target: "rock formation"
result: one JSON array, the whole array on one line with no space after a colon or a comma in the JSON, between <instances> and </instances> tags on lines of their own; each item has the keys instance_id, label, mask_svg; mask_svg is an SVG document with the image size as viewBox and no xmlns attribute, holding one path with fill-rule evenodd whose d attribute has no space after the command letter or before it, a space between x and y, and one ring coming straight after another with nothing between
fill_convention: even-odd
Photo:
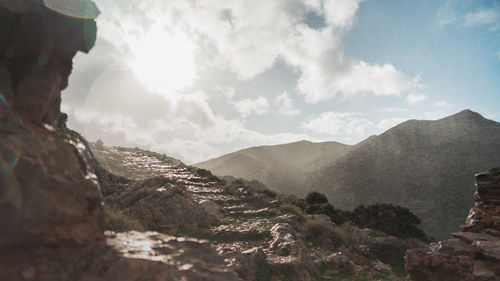
<instances>
[{"instance_id":1,"label":"rock formation","mask_svg":"<svg viewBox=\"0 0 500 281\"><path fill-rule=\"evenodd\" d=\"M172 237L154 232L140 233L135 232L105 235L104 214L99 183L93 169L94 161L84 142L73 134L64 134L55 129L56 125L63 127L64 120L59 119L60 111L61 92L67 85L72 66L72 57L79 51L88 52L93 46L96 36L95 18L99 13L95 5L89 0L24 0L10 1L0 1L0 276L0 280L145 280L238 280L236 273L230 269L212 247L197 240Z\"/></svg>"},{"instance_id":2,"label":"rock formation","mask_svg":"<svg viewBox=\"0 0 500 281\"><path fill-rule=\"evenodd\" d=\"M409 280L415 281L462 280L467 281L500 280L500 168L494 168L487 172L476 175L476 184L475 203L469 214L464 225L460 226L460 231L452 234L453 238L448 240L430 244L427 248L410 250L406 255L406 267L409 274Z\"/></svg>"},{"instance_id":3,"label":"rock formation","mask_svg":"<svg viewBox=\"0 0 500 281\"><path fill-rule=\"evenodd\" d=\"M113 206L112 212L106 211L106 218L114 217L117 223L107 225L111 230L120 231L146 229L179 236L203 238L210 241L227 262L228 267L234 270L241 279L250 281L273 280L288 280L292 281L353 279L357 278L401 280L407 278L403 268L403 258L406 250L425 246L424 242L414 239L400 239L372 229L361 229L348 222L335 224L330 216L323 214L306 215L304 211L310 204L306 200L273 193L261 186L249 185L238 179L222 181L205 170L196 169L164 155L136 148L108 147L99 142L90 143L92 150L102 167L98 168L102 190L107 207ZM215 220L198 221L198 212L193 212L193 208L204 208L205 215ZM123 174L133 178L122 178ZM186 204L181 202L196 202Z\"/></svg>"}]
</instances>

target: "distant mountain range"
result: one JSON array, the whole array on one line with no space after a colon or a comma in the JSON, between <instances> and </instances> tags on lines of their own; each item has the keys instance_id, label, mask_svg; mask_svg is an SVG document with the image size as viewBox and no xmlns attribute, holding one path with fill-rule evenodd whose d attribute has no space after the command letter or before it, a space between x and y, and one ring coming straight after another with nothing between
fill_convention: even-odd
<instances>
[{"instance_id":1,"label":"distant mountain range","mask_svg":"<svg viewBox=\"0 0 500 281\"><path fill-rule=\"evenodd\" d=\"M300 195L304 198L309 189L304 187L308 184L307 179L312 172L325 168L335 161L349 152L354 147L336 142L313 143L308 141L300 141L293 143L279 145L254 147L242 150L200 163L194 164L197 167L207 169L220 176L229 175L250 180L257 180L263 183L271 189L283 193Z\"/></svg>"},{"instance_id":2,"label":"distant mountain range","mask_svg":"<svg viewBox=\"0 0 500 281\"><path fill-rule=\"evenodd\" d=\"M480 114L465 110L454 115L435 121L410 120L400 124L377 136L373 136L355 145L346 145L336 142L315 143L304 141L282 145L254 147L232 153L193 165L210 170L217 175L230 175L250 180L259 180L271 189L279 192L303 196L308 192L313 190L325 193L334 206L343 209L352 209L361 204L382 203L391 203L407 207L422 219L422 227L429 234L440 239L445 238L462 223L472 205L472 196L474 192L474 174L500 165L500 123L483 118Z\"/></svg>"}]
</instances>

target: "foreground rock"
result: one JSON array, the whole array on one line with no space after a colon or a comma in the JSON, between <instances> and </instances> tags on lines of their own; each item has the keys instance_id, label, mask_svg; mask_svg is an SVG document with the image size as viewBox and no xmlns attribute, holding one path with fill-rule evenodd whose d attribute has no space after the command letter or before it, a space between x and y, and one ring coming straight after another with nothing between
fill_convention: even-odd
<instances>
[{"instance_id":1,"label":"foreground rock","mask_svg":"<svg viewBox=\"0 0 500 281\"><path fill-rule=\"evenodd\" d=\"M430 244L426 249L419 249L408 251L406 255L406 265L409 275L409 279L414 281L427 280L472 280L476 281L489 280L500 280L500 168L495 168L485 173L476 175L476 183L477 191L475 195L476 202L470 212L465 224L461 226L460 232L453 233L453 239Z\"/></svg>"},{"instance_id":2,"label":"foreground rock","mask_svg":"<svg viewBox=\"0 0 500 281\"><path fill-rule=\"evenodd\" d=\"M94 44L96 33L96 25L93 19L98 13L96 6L89 0L60 1L56 0L21 0L17 1L0 1L0 280L8 281L27 280L78 280L82 281L107 280L238 280L236 273L230 269L212 247L199 241L172 237L153 232L140 233L131 232L105 236L104 213L99 183L93 169L95 165L85 142L75 134L58 132L55 128L59 124L61 92L66 86L72 67L72 59L77 51L88 52ZM119 177L113 179L116 188L128 181Z\"/></svg>"}]
</instances>

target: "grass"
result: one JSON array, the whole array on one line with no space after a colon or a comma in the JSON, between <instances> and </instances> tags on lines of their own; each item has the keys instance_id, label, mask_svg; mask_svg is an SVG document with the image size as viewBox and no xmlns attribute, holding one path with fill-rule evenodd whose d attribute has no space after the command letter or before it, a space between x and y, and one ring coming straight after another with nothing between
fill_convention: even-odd
<instances>
[{"instance_id":1,"label":"grass","mask_svg":"<svg viewBox=\"0 0 500 281\"><path fill-rule=\"evenodd\" d=\"M392 270L395 275L400 278L403 278L408 276L408 274L405 268L404 263L400 263L392 265Z\"/></svg>"},{"instance_id":2,"label":"grass","mask_svg":"<svg viewBox=\"0 0 500 281\"><path fill-rule=\"evenodd\" d=\"M280 214L294 214L298 216L300 224L301 222L302 224L305 220L305 217L303 211L297 207L293 205L289 204L284 204L279 207Z\"/></svg>"},{"instance_id":3,"label":"grass","mask_svg":"<svg viewBox=\"0 0 500 281\"><path fill-rule=\"evenodd\" d=\"M104 207L105 217L105 225L106 229L111 230L117 232L123 232L135 230L138 231L144 231L145 229L138 221L125 215L118 210L105 205Z\"/></svg>"}]
</instances>

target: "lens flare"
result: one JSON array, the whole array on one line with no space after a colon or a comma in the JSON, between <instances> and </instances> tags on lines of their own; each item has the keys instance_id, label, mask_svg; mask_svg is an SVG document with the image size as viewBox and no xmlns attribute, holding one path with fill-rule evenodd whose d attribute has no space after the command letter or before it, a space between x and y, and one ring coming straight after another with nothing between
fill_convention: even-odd
<instances>
[{"instance_id":1,"label":"lens flare","mask_svg":"<svg viewBox=\"0 0 500 281\"><path fill-rule=\"evenodd\" d=\"M13 170L10 166L10 164L4 162L2 158L0 158L0 205L4 205L7 204L12 205L19 209L22 207L23 200L22 199L22 193L16 178L14 174L13 175Z\"/></svg>"},{"instance_id":2,"label":"lens flare","mask_svg":"<svg viewBox=\"0 0 500 281\"><path fill-rule=\"evenodd\" d=\"M16 150L14 158L13 156L9 162L8 160L8 163L11 169L14 169L16 166L18 162L20 155L21 154L17 151Z\"/></svg>"},{"instance_id":3,"label":"lens flare","mask_svg":"<svg viewBox=\"0 0 500 281\"><path fill-rule=\"evenodd\" d=\"M9 106L9 105L6 100L0 92L0 105L1 105L8 108Z\"/></svg>"},{"instance_id":4,"label":"lens flare","mask_svg":"<svg viewBox=\"0 0 500 281\"><path fill-rule=\"evenodd\" d=\"M92 1L88 0L44 0L44 5L48 8L58 13L71 17L85 19L95 19L100 13L97 7Z\"/></svg>"}]
</instances>

